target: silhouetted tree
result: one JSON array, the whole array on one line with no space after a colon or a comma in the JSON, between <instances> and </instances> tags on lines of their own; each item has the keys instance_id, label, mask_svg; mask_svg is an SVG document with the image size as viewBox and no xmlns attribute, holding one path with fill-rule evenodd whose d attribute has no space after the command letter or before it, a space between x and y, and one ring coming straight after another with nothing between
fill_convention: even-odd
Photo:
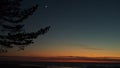
<instances>
[{"instance_id":1,"label":"silhouetted tree","mask_svg":"<svg viewBox=\"0 0 120 68\"><path fill-rule=\"evenodd\" d=\"M44 34L49 30L50 26L44 28L40 28L37 32L33 32L27 33L23 27L24 27L23 21L26 19L35 12L38 7L38 5L32 6L32 7L27 9L23 9L21 8L21 4L22 0L0 0L0 25L1 29L0 32L1 30L0 35L0 52L7 52L7 49L10 48L16 47L16 46L22 50L24 50L24 47L35 42L32 41L37 38L39 35L43 35Z\"/></svg>"}]
</instances>

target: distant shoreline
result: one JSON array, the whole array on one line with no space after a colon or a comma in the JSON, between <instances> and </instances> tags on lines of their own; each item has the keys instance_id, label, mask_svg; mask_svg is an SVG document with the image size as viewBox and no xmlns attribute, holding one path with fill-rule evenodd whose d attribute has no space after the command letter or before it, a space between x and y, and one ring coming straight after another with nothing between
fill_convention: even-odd
<instances>
[{"instance_id":1,"label":"distant shoreline","mask_svg":"<svg viewBox=\"0 0 120 68\"><path fill-rule=\"evenodd\" d=\"M65 68L63 67L72 67L70 68L74 67L72 68L77 67L81 67L82 66L87 68L88 67L92 68L91 67L97 68L95 67L100 67L105 68L103 67L107 68L105 67L110 68L108 67L113 68L117 67L120 68L120 63L97 63L83 62L19 62L11 61L13 62L7 61L5 61L1 62L0 60L0 67L3 68L11 68L9 67L14 68L41 68L54 67L59 67L57 68L61 67Z\"/></svg>"},{"instance_id":2,"label":"distant shoreline","mask_svg":"<svg viewBox=\"0 0 120 68\"><path fill-rule=\"evenodd\" d=\"M34 62L22 61L23 62L19 61L0 61L0 64L35 64L40 65L38 64L42 65L40 64L45 65L54 65L52 64L61 65L74 65L87 64L92 65L96 64L100 65L98 64L103 65L120 65L120 62L116 63L118 62L115 62L111 63L113 62L107 63L108 62L103 63L102 61L102 63L98 62Z\"/></svg>"}]
</instances>

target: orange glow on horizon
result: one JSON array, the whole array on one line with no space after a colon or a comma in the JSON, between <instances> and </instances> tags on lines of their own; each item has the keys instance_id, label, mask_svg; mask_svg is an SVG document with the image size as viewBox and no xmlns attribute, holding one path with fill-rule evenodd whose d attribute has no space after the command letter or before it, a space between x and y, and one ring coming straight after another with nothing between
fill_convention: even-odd
<instances>
[{"instance_id":1,"label":"orange glow on horizon","mask_svg":"<svg viewBox=\"0 0 120 68\"><path fill-rule=\"evenodd\" d=\"M95 58L91 57L79 57L69 56L65 56L51 57L31 57L25 56L27 57L23 56L7 56L9 57L5 56L4 58L4 56L0 58L0 61L7 61L5 60L10 61L23 61L36 62L89 62L93 63L91 62L100 63L120 63L120 57L115 57L117 58L113 57L105 57L107 58L103 57L93 57Z\"/></svg>"},{"instance_id":2,"label":"orange glow on horizon","mask_svg":"<svg viewBox=\"0 0 120 68\"><path fill-rule=\"evenodd\" d=\"M116 61L109 61L101 60L103 61L93 60L36 60L38 61L34 60L33 62L83 62L88 63L86 62L95 63L120 63L120 62Z\"/></svg>"}]
</instances>

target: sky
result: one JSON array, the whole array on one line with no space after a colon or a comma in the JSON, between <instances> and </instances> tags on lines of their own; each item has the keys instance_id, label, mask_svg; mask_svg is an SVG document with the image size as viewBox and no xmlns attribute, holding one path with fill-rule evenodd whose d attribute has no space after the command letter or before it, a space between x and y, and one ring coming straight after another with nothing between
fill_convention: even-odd
<instances>
[{"instance_id":1,"label":"sky","mask_svg":"<svg viewBox=\"0 0 120 68\"><path fill-rule=\"evenodd\" d=\"M18 51L14 48L9 50L11 51L5 54L2 54L2 56L26 56L39 57L44 56L42 57L61 56L70 56L89 57L120 57L120 11L120 1L118 0L34 0L36 1L28 0L30 1L26 0L23 3L23 7L27 7L32 5L33 4L39 4L39 7L33 15L26 20L24 21L26 25L25 27L27 31L37 31L39 28L47 26L51 26L50 30L44 35L38 37L35 41L35 43L28 47L23 51Z\"/></svg>"}]
</instances>

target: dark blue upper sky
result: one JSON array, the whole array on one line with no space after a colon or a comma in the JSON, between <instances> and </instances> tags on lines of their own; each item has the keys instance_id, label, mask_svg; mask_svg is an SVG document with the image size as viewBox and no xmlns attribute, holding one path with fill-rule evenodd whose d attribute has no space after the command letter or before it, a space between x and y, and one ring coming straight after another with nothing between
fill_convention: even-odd
<instances>
[{"instance_id":1,"label":"dark blue upper sky","mask_svg":"<svg viewBox=\"0 0 120 68\"><path fill-rule=\"evenodd\" d=\"M25 21L28 26L26 28L31 31L35 31L41 27L44 27L50 25L51 27L50 31L46 34L41 37L38 38L36 43L33 45L37 45L36 47L30 48L28 48L28 51L31 51L30 55L31 54L37 51L45 53L42 55L51 55L51 56L57 53L59 55L64 55L65 50L67 52L77 53L75 55L88 56L92 54L96 56L95 54L105 56L120 56L120 49L119 51L120 43L120 0L37 0L33 3L38 3L39 5L39 9L34 13L35 14ZM78 53L82 51L81 50L86 52L86 50L90 52L88 55L84 55ZM25 5L26 6L34 2L31 0L26 0ZM43 7L47 5L48 6L47 8ZM47 52L50 52L50 54L47 54ZM73 55L74 54L67 54L69 55ZM92 49L96 51L91 51ZM106 51L101 51L104 50Z\"/></svg>"}]
</instances>

